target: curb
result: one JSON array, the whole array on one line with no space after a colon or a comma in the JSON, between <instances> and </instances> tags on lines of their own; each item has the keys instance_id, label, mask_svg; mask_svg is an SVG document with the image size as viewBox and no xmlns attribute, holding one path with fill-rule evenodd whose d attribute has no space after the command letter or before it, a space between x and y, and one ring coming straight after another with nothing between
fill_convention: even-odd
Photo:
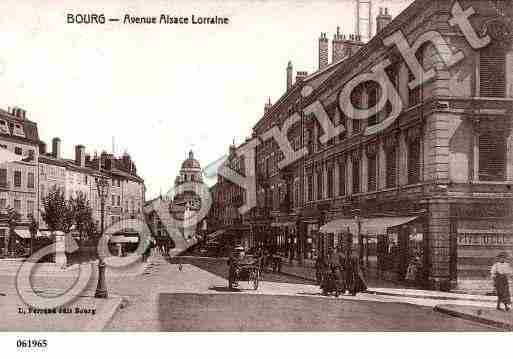
<instances>
[{"instance_id":1,"label":"curb","mask_svg":"<svg viewBox=\"0 0 513 359\"><path fill-rule=\"evenodd\" d=\"M467 314L441 306L436 305L433 309L436 312L467 320L494 327L501 329L512 331L513 329L513 324L509 324L507 323L486 318L476 315Z\"/></svg>"},{"instance_id":2,"label":"curb","mask_svg":"<svg viewBox=\"0 0 513 359\"><path fill-rule=\"evenodd\" d=\"M84 331L97 331L95 332L102 331L108 325L118 310L122 307L125 300L123 297L116 297L111 299L114 301L106 311L106 313L100 316L96 319L91 321L88 325L85 326Z\"/></svg>"}]
</instances>

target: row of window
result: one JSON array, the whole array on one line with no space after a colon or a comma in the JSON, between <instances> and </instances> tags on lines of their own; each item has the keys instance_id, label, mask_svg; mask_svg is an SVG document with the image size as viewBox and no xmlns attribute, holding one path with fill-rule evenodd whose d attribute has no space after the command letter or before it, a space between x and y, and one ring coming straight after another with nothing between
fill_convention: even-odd
<instances>
[{"instance_id":1,"label":"row of window","mask_svg":"<svg viewBox=\"0 0 513 359\"><path fill-rule=\"evenodd\" d=\"M35 216L35 201L30 199L26 201L25 212L22 211L22 200L20 199L14 199L13 201L12 208L23 216L27 217L30 215ZM6 198L0 198L0 208L4 209L5 208L10 207Z\"/></svg>"},{"instance_id":2,"label":"row of window","mask_svg":"<svg viewBox=\"0 0 513 359\"><path fill-rule=\"evenodd\" d=\"M347 193L346 161L337 162L339 176L337 184L335 181L335 167L329 167L326 172L327 177L326 186L327 184L326 193L324 187L325 183L324 178L324 171L320 170L313 174L307 175L307 201L327 199L336 197L335 191L338 190L338 196L345 196ZM407 164L408 178L408 184L414 184L420 182L421 164L421 143L420 139L412 140L408 145L408 160ZM397 179L398 175L398 152L396 146L385 150L385 188L395 188L398 183ZM377 190L378 178L378 162L377 153L367 155L367 192L373 192ZM362 174L361 159L357 157L351 157L352 173L352 193L362 193ZM314 200L315 185L314 184L314 176L316 176L316 196Z\"/></svg>"},{"instance_id":3,"label":"row of window","mask_svg":"<svg viewBox=\"0 0 513 359\"><path fill-rule=\"evenodd\" d=\"M7 168L0 168L0 187L5 188L9 188ZM22 184L22 170L13 170L13 186L16 188L21 188ZM27 188L31 189L35 189L35 176L33 172L29 172L27 175L27 180L26 184Z\"/></svg>"}]
</instances>

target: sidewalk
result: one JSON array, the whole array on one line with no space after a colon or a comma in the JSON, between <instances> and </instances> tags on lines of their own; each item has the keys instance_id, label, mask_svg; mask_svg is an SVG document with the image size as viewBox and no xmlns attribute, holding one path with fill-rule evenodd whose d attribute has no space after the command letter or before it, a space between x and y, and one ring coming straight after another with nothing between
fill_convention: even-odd
<instances>
[{"instance_id":1,"label":"sidewalk","mask_svg":"<svg viewBox=\"0 0 513 359\"><path fill-rule=\"evenodd\" d=\"M450 300L452 299L491 302L496 302L496 297L477 293L467 293L459 291L450 292L446 292L431 290L425 290L413 288L408 288L405 284L376 278L370 275L367 279L369 293L376 294L394 296L405 296L417 298ZM305 279L316 282L315 269L313 266L306 266L295 263L291 264L285 261L282 266L282 273L288 275Z\"/></svg>"},{"instance_id":2,"label":"sidewalk","mask_svg":"<svg viewBox=\"0 0 513 359\"><path fill-rule=\"evenodd\" d=\"M433 309L438 312L460 318L503 329L513 331L513 313L511 312L500 311L494 308L487 308L471 306L467 306L447 304L448 305L438 305Z\"/></svg>"}]
</instances>

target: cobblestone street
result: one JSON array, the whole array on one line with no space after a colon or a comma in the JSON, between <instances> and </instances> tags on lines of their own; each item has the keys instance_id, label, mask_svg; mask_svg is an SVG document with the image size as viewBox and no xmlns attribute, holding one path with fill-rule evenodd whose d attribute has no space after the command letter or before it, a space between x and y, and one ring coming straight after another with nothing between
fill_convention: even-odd
<instances>
[{"instance_id":1,"label":"cobblestone street","mask_svg":"<svg viewBox=\"0 0 513 359\"><path fill-rule=\"evenodd\" d=\"M398 330L439 331L484 331L492 328L434 312L431 306L435 301L399 297L362 293L355 297L327 298L321 297L319 288L311 283L287 276L264 274L264 280L258 290L254 290L246 283L242 283L240 290L233 292L228 290L226 277L228 269L224 260L201 258L180 258L172 260L183 264L169 263L158 256L149 267L146 273L127 282L118 281L112 289L117 293L123 293L128 302L127 306L116 314L106 330L119 331L142 330L146 331L217 330L281 330L394 331Z\"/></svg>"}]
</instances>

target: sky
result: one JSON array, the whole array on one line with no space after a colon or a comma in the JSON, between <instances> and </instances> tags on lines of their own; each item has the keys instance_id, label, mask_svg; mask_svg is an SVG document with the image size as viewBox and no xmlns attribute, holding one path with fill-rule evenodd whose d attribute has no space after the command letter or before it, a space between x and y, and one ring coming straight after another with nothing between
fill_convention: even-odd
<instances>
[{"instance_id":1,"label":"sky","mask_svg":"<svg viewBox=\"0 0 513 359\"><path fill-rule=\"evenodd\" d=\"M88 153L112 151L114 141L115 154L120 155L126 150L135 161L139 175L145 179L147 200L170 190L181 165L191 148L204 168L226 154L231 143L241 144L250 134L253 126L261 117L268 97L273 103L284 93L286 82L286 64L291 60L295 71L315 72L318 65L318 36L324 31L331 40L339 25L343 34L355 33L355 6L353 0L202 1L126 0L89 0L87 4L80 0L1 0L0 8L0 108L19 106L25 109L30 120L37 122L40 138L50 146L52 137L60 137L63 157L73 158L75 144L84 144ZM127 14L134 16L159 16L163 13L175 16L212 16L229 17L229 25L130 25L114 22L103 24L66 24L67 14L93 14L122 18ZM413 1L409 0L373 0L373 18L377 15L379 7L387 7L394 17Z\"/></svg>"}]
</instances>

